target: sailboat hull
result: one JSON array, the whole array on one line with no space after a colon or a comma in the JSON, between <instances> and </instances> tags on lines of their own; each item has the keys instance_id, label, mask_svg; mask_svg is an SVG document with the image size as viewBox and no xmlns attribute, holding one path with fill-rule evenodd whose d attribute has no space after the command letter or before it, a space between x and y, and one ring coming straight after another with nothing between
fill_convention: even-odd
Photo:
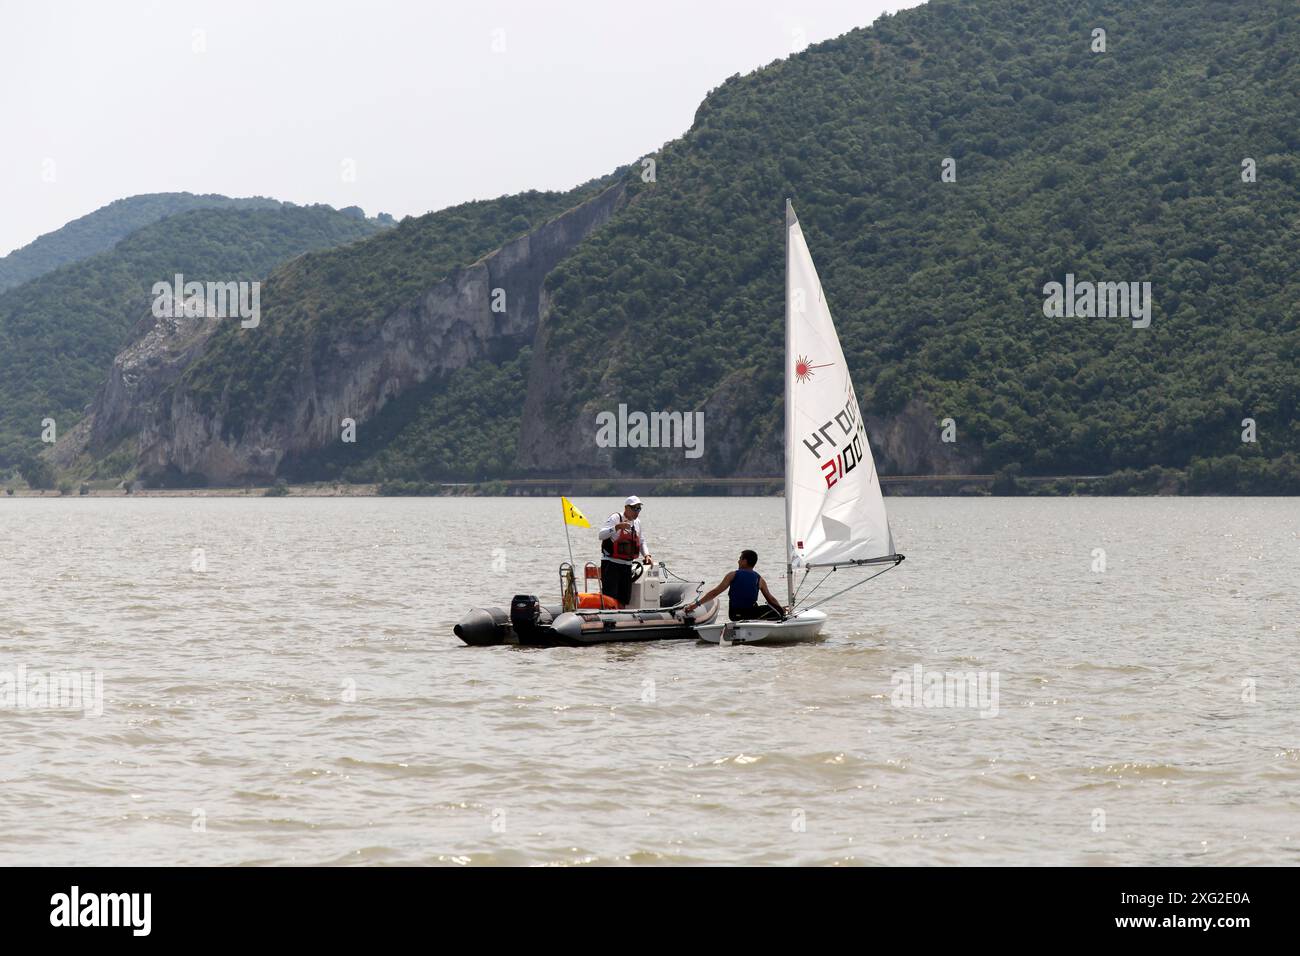
<instances>
[{"instance_id":1,"label":"sailboat hull","mask_svg":"<svg viewBox=\"0 0 1300 956\"><path fill-rule=\"evenodd\" d=\"M814 640L819 636L827 620L827 615L820 610L810 609L799 613L783 621L766 621L762 620L725 622L696 626L695 630L702 641L718 644L722 643L739 644L786 644Z\"/></svg>"}]
</instances>

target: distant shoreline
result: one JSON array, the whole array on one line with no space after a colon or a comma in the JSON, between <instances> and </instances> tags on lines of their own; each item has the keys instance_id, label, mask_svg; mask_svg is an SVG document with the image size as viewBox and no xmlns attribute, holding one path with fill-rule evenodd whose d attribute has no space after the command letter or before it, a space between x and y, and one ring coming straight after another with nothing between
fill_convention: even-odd
<instances>
[{"instance_id":1,"label":"distant shoreline","mask_svg":"<svg viewBox=\"0 0 1300 956\"><path fill-rule=\"evenodd\" d=\"M373 483L352 484L327 482L229 487L155 488L136 487L129 494L119 486L88 487L83 494L79 486L65 491L13 487L11 495L0 485L0 501L9 498L263 498L286 497L313 498L456 497L554 497L564 495L591 497L618 497L630 493L660 497L782 497L783 481L773 478L646 479L532 478L477 482ZM1005 477L990 475L914 476L880 476L887 497L1293 497L1285 494L1266 494L1224 490L1193 492L1172 483L1132 484L1132 473L1098 476Z\"/></svg>"},{"instance_id":2,"label":"distant shoreline","mask_svg":"<svg viewBox=\"0 0 1300 956\"><path fill-rule=\"evenodd\" d=\"M8 496L0 490L0 497L61 499L94 498L252 498L275 497L267 494L269 486L239 487L221 487L136 489L129 494L120 488L93 488L81 495L77 489L65 494L57 490L13 489L13 496ZM380 497L377 484L344 485L340 487L307 484L285 486L289 493L278 497Z\"/></svg>"}]
</instances>

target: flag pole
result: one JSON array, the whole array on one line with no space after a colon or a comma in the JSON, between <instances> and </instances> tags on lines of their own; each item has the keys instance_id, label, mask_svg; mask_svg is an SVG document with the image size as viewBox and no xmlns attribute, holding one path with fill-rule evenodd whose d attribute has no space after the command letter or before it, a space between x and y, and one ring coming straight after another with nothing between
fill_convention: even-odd
<instances>
[{"instance_id":1,"label":"flag pole","mask_svg":"<svg viewBox=\"0 0 1300 956\"><path fill-rule=\"evenodd\" d=\"M576 570L574 566L571 539L568 529L569 525L569 505L565 497L561 496L562 517L570 558L568 573L568 580L564 581L564 573L561 574L562 582L562 604L565 611L576 611L578 606L576 576Z\"/></svg>"},{"instance_id":2,"label":"flag pole","mask_svg":"<svg viewBox=\"0 0 1300 956\"><path fill-rule=\"evenodd\" d=\"M564 499L562 495L562 516L570 558L570 565L574 568L576 574L576 566L574 562L570 535L568 531L569 524L568 521L568 514L565 508Z\"/></svg>"}]
</instances>

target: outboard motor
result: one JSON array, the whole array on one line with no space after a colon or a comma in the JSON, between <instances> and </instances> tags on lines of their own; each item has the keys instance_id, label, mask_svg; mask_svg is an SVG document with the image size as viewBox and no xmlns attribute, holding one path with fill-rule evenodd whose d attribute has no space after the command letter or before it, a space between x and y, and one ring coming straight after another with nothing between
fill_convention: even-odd
<instances>
[{"instance_id":1,"label":"outboard motor","mask_svg":"<svg viewBox=\"0 0 1300 956\"><path fill-rule=\"evenodd\" d=\"M537 595L517 595L512 598L510 613L512 626L516 628L536 626L540 616L541 605Z\"/></svg>"},{"instance_id":2,"label":"outboard motor","mask_svg":"<svg viewBox=\"0 0 1300 956\"><path fill-rule=\"evenodd\" d=\"M517 595L511 599L510 616L511 625L522 642L526 642L531 635L535 634L541 623L542 607L537 596L533 595Z\"/></svg>"}]
</instances>

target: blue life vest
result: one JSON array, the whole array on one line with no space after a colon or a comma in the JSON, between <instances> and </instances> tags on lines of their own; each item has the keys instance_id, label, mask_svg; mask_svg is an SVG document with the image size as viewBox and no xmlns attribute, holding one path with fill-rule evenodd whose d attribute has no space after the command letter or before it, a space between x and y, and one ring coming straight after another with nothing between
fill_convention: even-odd
<instances>
[{"instance_id":1,"label":"blue life vest","mask_svg":"<svg viewBox=\"0 0 1300 956\"><path fill-rule=\"evenodd\" d=\"M730 609L744 608L750 608L756 606L758 600L760 575L752 569L736 569L733 579L728 592Z\"/></svg>"}]
</instances>

